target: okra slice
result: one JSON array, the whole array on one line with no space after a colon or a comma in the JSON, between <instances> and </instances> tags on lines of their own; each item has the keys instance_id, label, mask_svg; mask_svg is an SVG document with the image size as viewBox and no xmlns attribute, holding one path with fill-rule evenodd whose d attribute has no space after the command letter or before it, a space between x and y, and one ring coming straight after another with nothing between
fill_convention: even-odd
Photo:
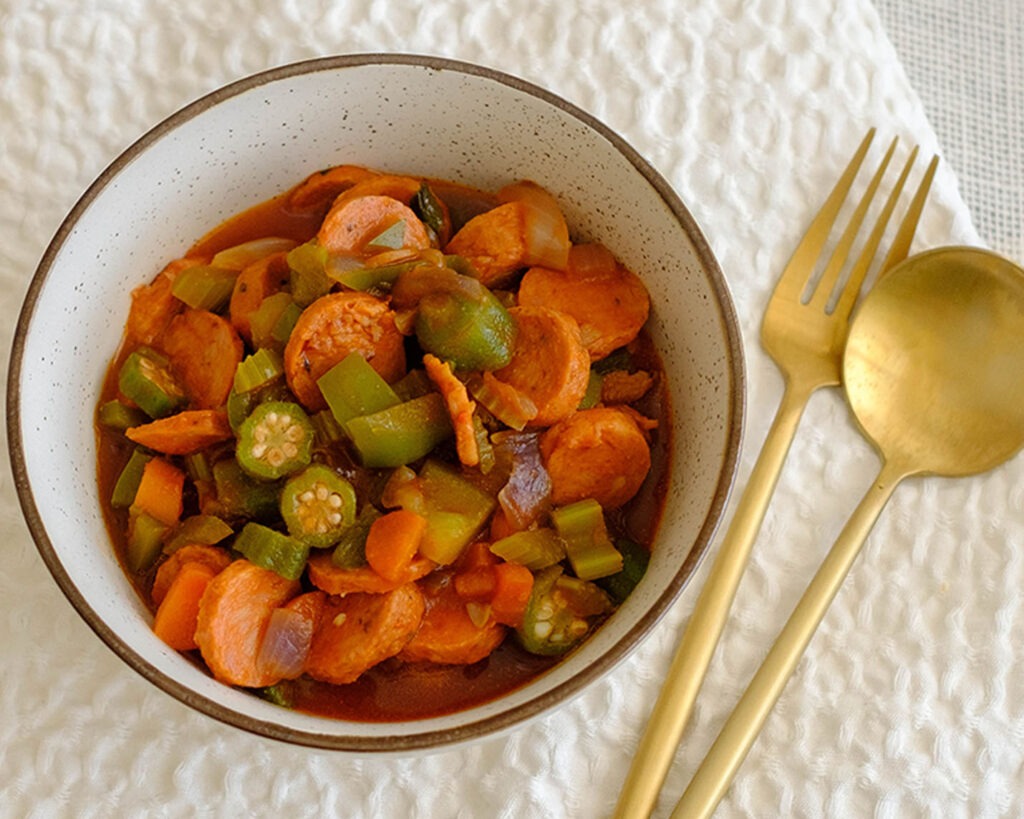
<instances>
[{"instance_id":1,"label":"okra slice","mask_svg":"<svg viewBox=\"0 0 1024 819\"><path fill-rule=\"evenodd\" d=\"M557 656L565 653L580 643L588 634L600 616L611 610L611 602L606 593L593 583L565 575L561 566L555 565L543 570L537 574L522 624L517 629L517 636L522 646L531 653L546 656Z\"/></svg>"},{"instance_id":2,"label":"okra slice","mask_svg":"<svg viewBox=\"0 0 1024 819\"><path fill-rule=\"evenodd\" d=\"M148 347L140 347L131 353L123 363L119 373L119 390L127 398L138 406L151 418L162 418L183 407L187 400L185 393L172 372L167 358Z\"/></svg>"},{"instance_id":3,"label":"okra slice","mask_svg":"<svg viewBox=\"0 0 1024 819\"><path fill-rule=\"evenodd\" d=\"M314 464L287 480L282 491L280 502L280 510L289 533L292 537L314 548L324 548L334 545L355 520L356 494L351 483L328 467L320 464Z\"/></svg>"},{"instance_id":4,"label":"okra slice","mask_svg":"<svg viewBox=\"0 0 1024 819\"><path fill-rule=\"evenodd\" d=\"M254 477L266 480L274 480L296 472L310 463L314 429L304 410L297 403L281 401L270 401L257 406L239 428L236 458L243 470Z\"/></svg>"},{"instance_id":5,"label":"okra slice","mask_svg":"<svg viewBox=\"0 0 1024 819\"><path fill-rule=\"evenodd\" d=\"M307 562L309 549L308 545L277 531L257 523L250 522L245 525L234 541L234 548L254 564L277 573L289 580L296 580L301 576Z\"/></svg>"}]
</instances>

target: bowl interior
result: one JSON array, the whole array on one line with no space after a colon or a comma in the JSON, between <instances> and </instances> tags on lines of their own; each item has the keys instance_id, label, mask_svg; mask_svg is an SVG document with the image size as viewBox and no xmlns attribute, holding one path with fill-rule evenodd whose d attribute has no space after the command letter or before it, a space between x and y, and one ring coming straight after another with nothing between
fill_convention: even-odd
<instances>
[{"instance_id":1,"label":"bowl interior","mask_svg":"<svg viewBox=\"0 0 1024 819\"><path fill-rule=\"evenodd\" d=\"M654 623L682 588L713 533L735 469L743 407L742 357L736 321L721 273L692 218L661 178L620 139L582 112L541 90L492 71L430 58L369 56L292 65L241 81L196 102L151 131L109 167L74 208L43 258L26 300L12 358L8 408L12 459L22 504L41 553L67 596L97 633L130 665L174 696L221 720L262 734L305 744L355 751L403 751L457 742L509 727L562 701L619 660ZM152 635L148 614L125 578L109 544L97 496L93 411L106 364L117 346L132 291L219 221L280 191L317 169L342 162L445 178L492 190L518 178L533 178L560 199L575 239L599 238L644 279L652 295L654 336L670 379L674 414L673 468L666 509L650 570L632 597L581 650L538 680L497 701L447 717L396 724L336 722L281 709L215 682Z\"/></svg>"}]
</instances>

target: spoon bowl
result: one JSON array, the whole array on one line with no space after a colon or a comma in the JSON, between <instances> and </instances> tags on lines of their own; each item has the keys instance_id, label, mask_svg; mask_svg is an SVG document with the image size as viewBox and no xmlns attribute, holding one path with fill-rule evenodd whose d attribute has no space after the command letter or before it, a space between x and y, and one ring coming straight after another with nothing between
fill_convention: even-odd
<instances>
[{"instance_id":1,"label":"spoon bowl","mask_svg":"<svg viewBox=\"0 0 1024 819\"><path fill-rule=\"evenodd\" d=\"M879 474L851 516L672 813L673 819L708 817L721 800L783 690L883 508L902 479L915 474L966 476L991 469L1013 456L1024 443L1024 269L980 248L953 247L937 249L909 258L889 271L867 294L852 322L844 354L843 377L848 402L865 435L873 442L883 459Z\"/></svg>"},{"instance_id":2,"label":"spoon bowl","mask_svg":"<svg viewBox=\"0 0 1024 819\"><path fill-rule=\"evenodd\" d=\"M940 248L912 257L892 270L873 288L853 321L844 357L844 382L849 403L865 434L874 442L890 463L903 463L907 472L962 476L987 471L1012 456L1024 443L1024 379L1020 375L1024 359L1024 270L998 255L974 247Z\"/></svg>"}]
</instances>

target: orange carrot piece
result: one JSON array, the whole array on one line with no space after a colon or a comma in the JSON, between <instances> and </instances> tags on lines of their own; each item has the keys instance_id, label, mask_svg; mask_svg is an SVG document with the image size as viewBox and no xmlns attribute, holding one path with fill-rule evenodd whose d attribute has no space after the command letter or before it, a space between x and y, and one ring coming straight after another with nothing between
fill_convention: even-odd
<instances>
[{"instance_id":1,"label":"orange carrot piece","mask_svg":"<svg viewBox=\"0 0 1024 819\"><path fill-rule=\"evenodd\" d=\"M186 564L197 563L207 566L215 574L226 568L231 562L231 557L224 548L203 544L186 544L172 554L160 564L156 572L150 594L153 603L159 607L174 580Z\"/></svg>"},{"instance_id":2,"label":"orange carrot piece","mask_svg":"<svg viewBox=\"0 0 1024 819\"><path fill-rule=\"evenodd\" d=\"M133 504L135 508L148 514L165 525L172 526L178 522L183 511L183 490L186 474L165 459L156 457L149 460L145 465Z\"/></svg>"},{"instance_id":3,"label":"orange carrot piece","mask_svg":"<svg viewBox=\"0 0 1024 819\"><path fill-rule=\"evenodd\" d=\"M168 356L174 371L179 377L195 408L218 408L224 405L233 384L234 374L243 354L243 342L235 330L227 320L209 311L189 308L174 317L154 344Z\"/></svg>"},{"instance_id":4,"label":"orange carrot piece","mask_svg":"<svg viewBox=\"0 0 1024 819\"><path fill-rule=\"evenodd\" d=\"M533 589L534 576L530 570L524 566L512 563L504 562L494 566L495 587L491 602L491 614L496 621L505 625L515 627L521 624Z\"/></svg>"},{"instance_id":5,"label":"orange carrot piece","mask_svg":"<svg viewBox=\"0 0 1024 819\"><path fill-rule=\"evenodd\" d=\"M153 625L153 632L170 647L179 651L189 651L197 648L195 636L201 599L215 575L214 570L205 564L197 562L190 562L183 565L171 584L157 610Z\"/></svg>"},{"instance_id":6,"label":"orange carrot piece","mask_svg":"<svg viewBox=\"0 0 1024 819\"><path fill-rule=\"evenodd\" d=\"M189 454L234 437L226 412L221 410L203 409L201 410L186 410L171 416L127 429L124 434L132 441L155 451L170 455L180 455Z\"/></svg>"},{"instance_id":7,"label":"orange carrot piece","mask_svg":"<svg viewBox=\"0 0 1024 819\"><path fill-rule=\"evenodd\" d=\"M455 432L457 453L461 464L470 467L478 466L480 459L479 448L473 423L473 414L477 404L469 398L465 385L456 377L449 364L441 360L432 354L427 354L422 358L427 375L437 387L443 398Z\"/></svg>"},{"instance_id":8,"label":"orange carrot piece","mask_svg":"<svg viewBox=\"0 0 1024 819\"><path fill-rule=\"evenodd\" d=\"M420 542L428 524L426 518L414 512L403 509L396 509L374 520L369 530L365 548L367 561L372 569L387 580L396 581L405 576L418 550Z\"/></svg>"},{"instance_id":9,"label":"orange carrot piece","mask_svg":"<svg viewBox=\"0 0 1024 819\"><path fill-rule=\"evenodd\" d=\"M389 196L370 195L349 199L343 196L334 204L325 218L317 237L321 245L332 253L362 253L373 239L399 222L404 222L404 232L400 247L426 249L431 246L430 238L424 225L408 206Z\"/></svg>"}]
</instances>

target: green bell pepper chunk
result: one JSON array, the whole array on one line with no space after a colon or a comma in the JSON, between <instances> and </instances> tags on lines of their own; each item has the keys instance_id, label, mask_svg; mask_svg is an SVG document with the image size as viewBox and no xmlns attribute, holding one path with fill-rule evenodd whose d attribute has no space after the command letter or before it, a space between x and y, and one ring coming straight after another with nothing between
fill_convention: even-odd
<instances>
[{"instance_id":1,"label":"green bell pepper chunk","mask_svg":"<svg viewBox=\"0 0 1024 819\"><path fill-rule=\"evenodd\" d=\"M333 415L339 424L343 425L354 418L380 412L401 403L397 394L360 354L352 352L317 379L317 384Z\"/></svg>"},{"instance_id":2,"label":"green bell pepper chunk","mask_svg":"<svg viewBox=\"0 0 1024 819\"><path fill-rule=\"evenodd\" d=\"M592 580L618 573L623 567L623 558L608 536L602 508L596 500L585 499L551 511L551 518L555 529L565 542L567 555L576 575L583 580Z\"/></svg>"},{"instance_id":3,"label":"green bell pepper chunk","mask_svg":"<svg viewBox=\"0 0 1024 819\"><path fill-rule=\"evenodd\" d=\"M357 451L364 466L369 468L396 467L410 463L423 457L452 435L450 419L442 397L437 393L431 393L374 413L353 418L343 425Z\"/></svg>"},{"instance_id":4,"label":"green bell pepper chunk","mask_svg":"<svg viewBox=\"0 0 1024 819\"><path fill-rule=\"evenodd\" d=\"M291 537L259 524L250 522L246 524L234 541L234 548L254 564L275 572L288 580L297 580L302 574L308 558L309 546Z\"/></svg>"},{"instance_id":5,"label":"green bell pepper chunk","mask_svg":"<svg viewBox=\"0 0 1024 819\"><path fill-rule=\"evenodd\" d=\"M457 370L497 370L507 365L511 359L515 334L515 324L507 309L481 284L477 296L471 299L461 292L438 292L425 295L420 301L415 324L415 333L420 344L425 350L453 363Z\"/></svg>"}]
</instances>

